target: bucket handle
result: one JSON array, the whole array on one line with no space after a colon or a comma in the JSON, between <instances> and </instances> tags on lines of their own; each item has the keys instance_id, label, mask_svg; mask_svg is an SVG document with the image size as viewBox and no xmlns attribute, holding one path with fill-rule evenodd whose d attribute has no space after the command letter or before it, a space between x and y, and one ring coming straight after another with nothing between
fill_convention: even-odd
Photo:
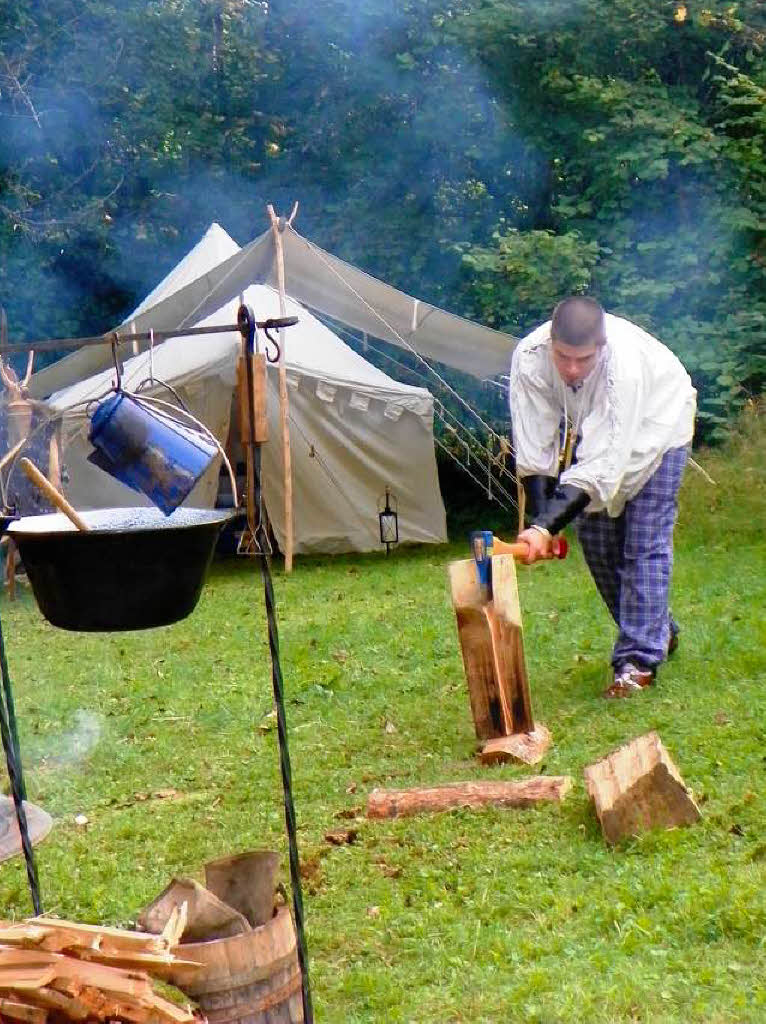
<instances>
[{"instance_id":1,"label":"bucket handle","mask_svg":"<svg viewBox=\"0 0 766 1024\"><path fill-rule=\"evenodd\" d=\"M215 446L221 456L228 473L232 489L232 496L236 507L239 508L239 498L235 475L229 459L222 444L218 439L203 422L199 420L181 403L180 408L160 399L151 396L134 393L130 396L139 404L154 405L170 411L175 414L181 413ZM173 388L166 383L165 386L177 397ZM154 383L164 383L155 378Z\"/></svg>"},{"instance_id":2,"label":"bucket handle","mask_svg":"<svg viewBox=\"0 0 766 1024\"><path fill-rule=\"evenodd\" d=\"M114 390L118 391L122 390L122 368L117 349L118 340L114 339L111 344L112 356L116 374L116 382Z\"/></svg>"}]
</instances>

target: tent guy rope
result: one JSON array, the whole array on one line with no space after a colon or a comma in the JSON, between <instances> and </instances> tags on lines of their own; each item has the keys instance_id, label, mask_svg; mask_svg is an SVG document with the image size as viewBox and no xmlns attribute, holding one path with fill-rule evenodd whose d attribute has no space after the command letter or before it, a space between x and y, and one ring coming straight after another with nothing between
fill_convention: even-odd
<instances>
[{"instance_id":1,"label":"tent guy rope","mask_svg":"<svg viewBox=\"0 0 766 1024\"><path fill-rule=\"evenodd\" d=\"M392 335L397 338L401 345L413 354L439 381L442 386L472 415L478 420L490 435L498 436L493 429L481 416L434 368L414 347L409 340L403 336L362 296L324 256L321 250L316 247L307 239L295 234L331 272L357 299L373 316L377 318Z\"/></svg>"}]
</instances>

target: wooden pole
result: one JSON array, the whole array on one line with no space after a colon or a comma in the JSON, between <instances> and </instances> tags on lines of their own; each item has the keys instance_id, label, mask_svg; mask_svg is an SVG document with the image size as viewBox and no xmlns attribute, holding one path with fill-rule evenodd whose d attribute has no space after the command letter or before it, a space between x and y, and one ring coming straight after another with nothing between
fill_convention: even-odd
<instances>
[{"instance_id":1,"label":"wooden pole","mask_svg":"<svg viewBox=\"0 0 766 1024\"><path fill-rule=\"evenodd\" d=\"M289 433L289 406L287 388L285 357L285 334L280 330L280 352L278 365L280 414L283 460L285 536L284 564L286 573L292 572L294 531L293 524L292 477L290 440ZM284 225L276 215L273 207L270 203L267 208L274 238L277 278L280 306L280 316L286 316L286 304L284 258L282 235ZM293 209L289 223L294 218L297 208L297 203Z\"/></svg>"}]
</instances>

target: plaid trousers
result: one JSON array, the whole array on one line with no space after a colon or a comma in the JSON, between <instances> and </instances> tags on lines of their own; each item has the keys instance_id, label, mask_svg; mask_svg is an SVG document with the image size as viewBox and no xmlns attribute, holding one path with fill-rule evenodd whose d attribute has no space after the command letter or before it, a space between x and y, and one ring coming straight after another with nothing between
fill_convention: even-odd
<instances>
[{"instance_id":1,"label":"plaid trousers","mask_svg":"<svg viewBox=\"0 0 766 1024\"><path fill-rule=\"evenodd\" d=\"M668 450L652 476L637 495L627 503L620 517L610 517L606 512L584 513L577 518L576 527L587 565L599 591L618 627L618 636L613 649L612 664L617 668L628 662L653 669L666 658L670 636L679 630L668 610L668 596L673 560L673 530L676 519L680 486L689 451L687 447Z\"/></svg>"}]
</instances>

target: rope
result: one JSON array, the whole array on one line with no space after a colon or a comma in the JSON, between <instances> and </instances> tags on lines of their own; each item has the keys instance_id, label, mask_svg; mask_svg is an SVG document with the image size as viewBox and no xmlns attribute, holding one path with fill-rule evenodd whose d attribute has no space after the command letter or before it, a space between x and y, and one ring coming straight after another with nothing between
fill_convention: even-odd
<instances>
[{"instance_id":1,"label":"rope","mask_svg":"<svg viewBox=\"0 0 766 1024\"><path fill-rule=\"evenodd\" d=\"M500 465L500 475L505 475L515 482L517 478L504 465L498 463L499 456L495 456L491 449L471 434L466 426L449 410L439 400L434 401L434 413L447 429L464 431L481 452L495 466ZM483 484L470 471L467 463L463 463L452 451L435 437L434 441L484 489L491 501L494 497L491 492L491 474L489 484ZM409 367L382 350L367 342L368 349L422 380L428 383L428 377ZM512 503L513 507L518 507L517 502L496 478L493 482L502 492L506 499ZM333 324L333 329L353 339L351 332ZM453 420L456 426L452 427L447 421L447 415ZM468 442L460 438L461 443L471 450ZM492 431L493 435L499 438L501 444L504 439ZM509 444L509 450L513 454L513 447Z\"/></svg>"},{"instance_id":2,"label":"rope","mask_svg":"<svg viewBox=\"0 0 766 1024\"><path fill-rule=\"evenodd\" d=\"M376 354L388 360L403 370L415 376L426 383L430 383L426 376L400 362L392 356L368 342L367 347ZM459 428L468 432L468 428L441 401L436 399L444 414L452 419ZM488 457L494 457L492 450L472 435L469 435ZM492 430L493 436L498 437L502 443L503 438ZM349 333L347 332L339 331L339 333ZM513 452L512 446L510 451Z\"/></svg>"},{"instance_id":3,"label":"rope","mask_svg":"<svg viewBox=\"0 0 766 1024\"><path fill-rule=\"evenodd\" d=\"M483 490L487 490L486 484L482 481L465 466L460 461L449 448L442 443L437 437L434 442L467 473L478 485ZM512 509L517 507L516 501L502 488L498 484L498 488L511 503L509 507L494 494L488 493L489 499L497 502L506 511L510 513Z\"/></svg>"},{"instance_id":4,"label":"rope","mask_svg":"<svg viewBox=\"0 0 766 1024\"><path fill-rule=\"evenodd\" d=\"M503 459L504 454L513 454L513 449L509 443L507 451L504 453L502 448L504 439L500 438L501 451L496 456L491 449L481 443L442 403L437 400L434 407L435 416L443 423L445 430L457 434L460 429L466 433L470 441L460 438L459 439L471 453L470 442L474 442L479 452L473 451L474 457L484 456L500 469L500 474L508 477L515 482L517 477L505 465ZM454 420L455 426L447 422L447 416Z\"/></svg>"},{"instance_id":5,"label":"rope","mask_svg":"<svg viewBox=\"0 0 766 1024\"><path fill-rule=\"evenodd\" d=\"M699 463L696 462L693 458L689 457L688 462L695 470L699 472L708 483L714 486L717 486L716 482Z\"/></svg>"},{"instance_id":6,"label":"rope","mask_svg":"<svg viewBox=\"0 0 766 1024\"><path fill-rule=\"evenodd\" d=\"M466 432L477 447L497 466L497 458L489 447L485 445L471 434L466 426L439 400L435 399L434 412L446 423L446 416L453 420L457 428ZM411 374L427 384L431 383L428 377L398 360L388 353L378 348L367 341L366 348L374 353L387 360L407 373ZM352 332L335 321L331 318L326 318L331 320L334 331L350 340L357 340ZM515 476L503 466L501 472L515 481ZM498 437L501 443L506 439L492 431L493 436ZM514 450L509 441L509 450L512 455Z\"/></svg>"},{"instance_id":7,"label":"rope","mask_svg":"<svg viewBox=\"0 0 766 1024\"><path fill-rule=\"evenodd\" d=\"M481 416L434 368L370 303L356 290L308 239L301 239L341 282L386 328L401 344L405 348L409 350L459 402L472 415L478 420L491 436L498 436L493 429Z\"/></svg>"}]
</instances>

